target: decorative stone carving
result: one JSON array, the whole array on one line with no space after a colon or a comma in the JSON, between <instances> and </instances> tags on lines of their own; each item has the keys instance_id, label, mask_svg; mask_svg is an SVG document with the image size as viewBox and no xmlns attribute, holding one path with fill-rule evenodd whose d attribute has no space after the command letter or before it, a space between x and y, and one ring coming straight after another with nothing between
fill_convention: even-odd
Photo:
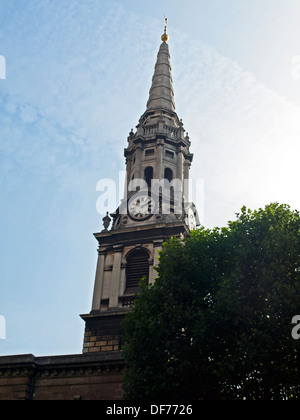
<instances>
[{"instance_id":1,"label":"decorative stone carving","mask_svg":"<svg viewBox=\"0 0 300 420\"><path fill-rule=\"evenodd\" d=\"M109 216L109 212L107 212L107 215L101 220L103 220L103 224L104 228L103 232L107 232L112 219Z\"/></svg>"}]
</instances>

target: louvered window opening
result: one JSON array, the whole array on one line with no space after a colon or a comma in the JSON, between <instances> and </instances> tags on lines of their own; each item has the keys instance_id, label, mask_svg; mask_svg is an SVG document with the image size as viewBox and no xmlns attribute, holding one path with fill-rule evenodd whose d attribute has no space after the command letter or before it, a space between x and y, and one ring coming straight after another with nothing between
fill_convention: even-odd
<instances>
[{"instance_id":1,"label":"louvered window opening","mask_svg":"<svg viewBox=\"0 0 300 420\"><path fill-rule=\"evenodd\" d=\"M138 251L133 254L129 257L127 261L126 274L126 289L125 293L129 294L138 292L139 288L138 286L142 278L146 277L148 283L149 277L149 259L148 254L144 251Z\"/></svg>"}]
</instances>

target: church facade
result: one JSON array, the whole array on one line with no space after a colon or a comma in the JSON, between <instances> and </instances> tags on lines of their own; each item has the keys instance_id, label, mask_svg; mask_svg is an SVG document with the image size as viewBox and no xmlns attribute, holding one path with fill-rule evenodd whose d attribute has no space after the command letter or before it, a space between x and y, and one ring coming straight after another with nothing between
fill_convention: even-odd
<instances>
[{"instance_id":1,"label":"church facade","mask_svg":"<svg viewBox=\"0 0 300 420\"><path fill-rule=\"evenodd\" d=\"M131 130L124 153L126 161L126 177L123 198L118 209L103 219L104 229L94 235L98 244L98 257L91 313L80 315L86 324L82 355L45 357L39 358L31 355L0 357L0 399L58 399L62 400L79 399L117 400L122 398L122 372L125 365L122 356L122 321L134 303L135 297L139 290L139 283L142 278L150 284L154 282L157 274L155 268L158 262L158 256L164 242L175 236L181 238L189 236L192 229L199 225L199 221L196 208L189 200L189 173L193 157L190 151L190 140L175 110L175 105L167 30L166 25L158 54L146 109L140 119L135 132Z\"/></svg>"}]
</instances>

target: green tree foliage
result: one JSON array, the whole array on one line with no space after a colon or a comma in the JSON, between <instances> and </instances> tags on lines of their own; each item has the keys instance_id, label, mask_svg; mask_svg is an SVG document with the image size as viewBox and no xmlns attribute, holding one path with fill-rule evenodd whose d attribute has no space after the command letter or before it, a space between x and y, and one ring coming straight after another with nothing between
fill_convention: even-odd
<instances>
[{"instance_id":1,"label":"green tree foliage","mask_svg":"<svg viewBox=\"0 0 300 420\"><path fill-rule=\"evenodd\" d=\"M125 392L128 399L186 400L199 399L300 399L299 356L300 342L293 339L291 335L293 317L300 314L300 274L297 270L300 266L300 214L296 211L291 211L290 206L274 203L255 212L242 207L236 221L230 222L226 228L210 230L201 229L192 233L191 238L180 241L174 238L164 245L158 269L159 276L153 286L148 287L144 284L132 310L125 319L124 326L125 340L124 353L128 366L125 376Z\"/></svg>"}]
</instances>

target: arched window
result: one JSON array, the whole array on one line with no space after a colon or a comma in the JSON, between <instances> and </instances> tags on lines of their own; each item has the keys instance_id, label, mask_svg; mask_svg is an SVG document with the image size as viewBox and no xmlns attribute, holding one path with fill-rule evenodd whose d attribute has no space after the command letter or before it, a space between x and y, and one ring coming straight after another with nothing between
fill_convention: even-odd
<instances>
[{"instance_id":1,"label":"arched window","mask_svg":"<svg viewBox=\"0 0 300 420\"><path fill-rule=\"evenodd\" d=\"M169 168L165 168L164 175L164 180L169 182L170 183L172 182L173 178L173 171ZM170 196L168 196L170 199L170 204L174 203L174 186L171 186L170 189ZM169 212L174 213L174 207L172 204ZM167 188L170 186L166 185Z\"/></svg>"},{"instance_id":2,"label":"arched window","mask_svg":"<svg viewBox=\"0 0 300 420\"><path fill-rule=\"evenodd\" d=\"M133 294L138 292L139 290L138 286L142 278L146 277L148 283L149 277L149 256L148 252L144 249L134 250L127 258L126 273L126 287L125 294Z\"/></svg>"},{"instance_id":3,"label":"arched window","mask_svg":"<svg viewBox=\"0 0 300 420\"><path fill-rule=\"evenodd\" d=\"M146 182L149 188L151 187L151 181L153 178L153 168L151 167L147 167L145 170L144 175L144 179Z\"/></svg>"},{"instance_id":4,"label":"arched window","mask_svg":"<svg viewBox=\"0 0 300 420\"><path fill-rule=\"evenodd\" d=\"M170 183L173 179L173 172L170 168L166 168L164 172L164 179L168 180Z\"/></svg>"}]
</instances>

